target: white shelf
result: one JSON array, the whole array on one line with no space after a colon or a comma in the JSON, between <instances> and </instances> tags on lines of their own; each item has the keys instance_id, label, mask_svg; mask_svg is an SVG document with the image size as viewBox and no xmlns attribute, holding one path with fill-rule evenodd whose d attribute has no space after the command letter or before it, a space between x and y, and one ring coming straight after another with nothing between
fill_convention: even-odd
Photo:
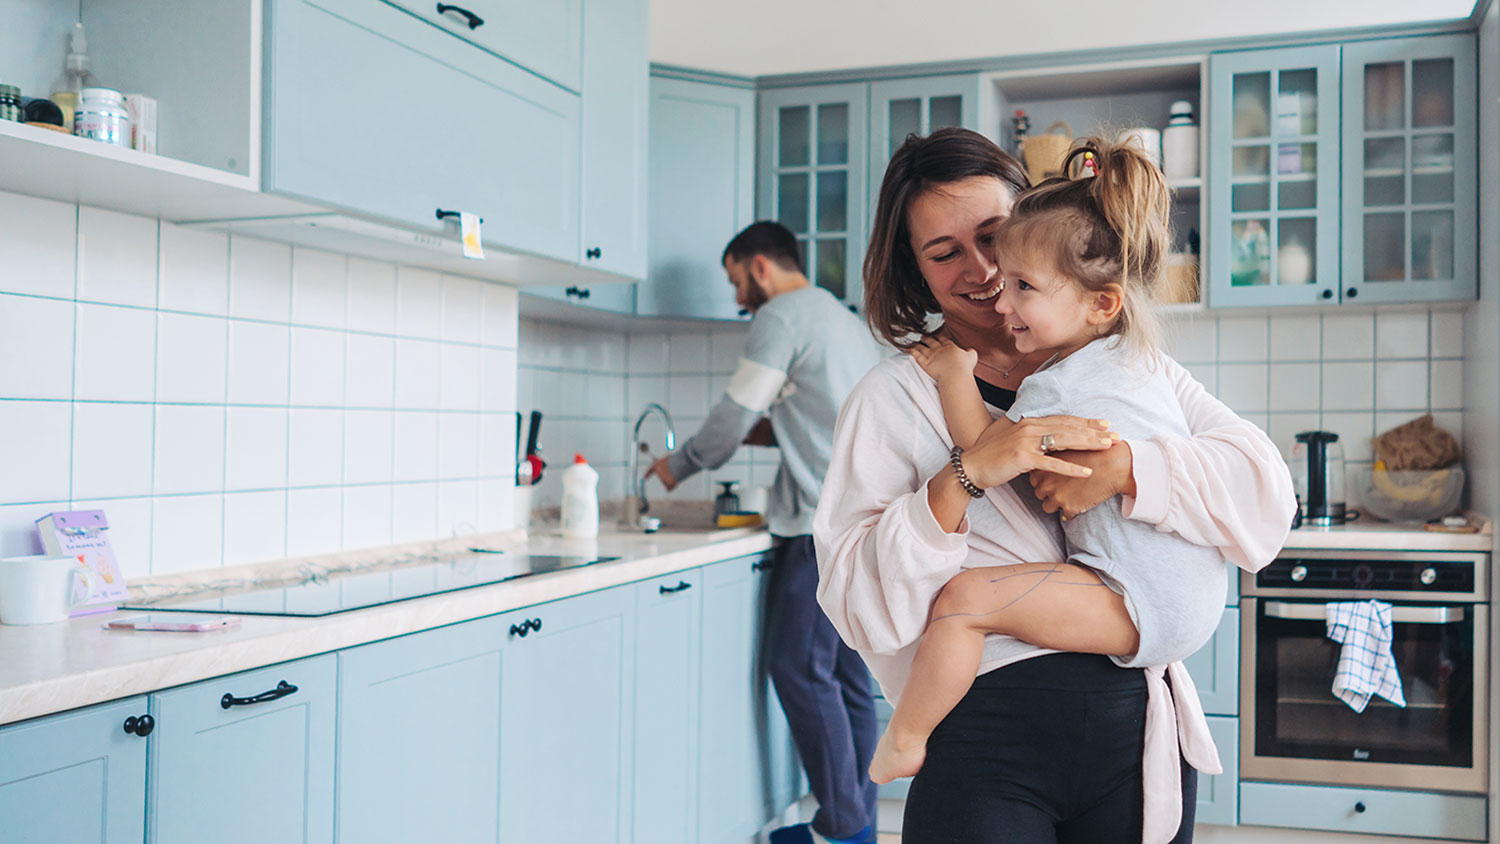
<instances>
[{"instance_id":1,"label":"white shelf","mask_svg":"<svg viewBox=\"0 0 1500 844\"><path fill-rule=\"evenodd\" d=\"M302 214L321 209L300 202L260 192L258 183L248 177L157 155L147 154L10 121L0 121L0 191L87 205L178 222Z\"/></svg>"}]
</instances>

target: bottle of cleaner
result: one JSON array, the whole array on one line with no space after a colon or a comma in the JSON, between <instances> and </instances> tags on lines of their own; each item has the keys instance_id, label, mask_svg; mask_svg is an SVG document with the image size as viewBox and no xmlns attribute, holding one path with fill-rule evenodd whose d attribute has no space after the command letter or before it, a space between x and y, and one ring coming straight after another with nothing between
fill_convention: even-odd
<instances>
[{"instance_id":1,"label":"bottle of cleaner","mask_svg":"<svg viewBox=\"0 0 1500 844\"><path fill-rule=\"evenodd\" d=\"M598 536L599 522L599 508L597 492L598 474L581 454L575 454L574 463L562 474L563 492L561 507L562 533L566 538L589 538Z\"/></svg>"},{"instance_id":2,"label":"bottle of cleaner","mask_svg":"<svg viewBox=\"0 0 1500 844\"><path fill-rule=\"evenodd\" d=\"M80 102L82 89L97 88L101 85L89 70L90 64L87 52L87 41L83 24L75 21L70 37L70 50L66 59L64 72L53 85L50 98L63 112L63 126L70 132L74 131L74 119L75 111Z\"/></svg>"}]
</instances>

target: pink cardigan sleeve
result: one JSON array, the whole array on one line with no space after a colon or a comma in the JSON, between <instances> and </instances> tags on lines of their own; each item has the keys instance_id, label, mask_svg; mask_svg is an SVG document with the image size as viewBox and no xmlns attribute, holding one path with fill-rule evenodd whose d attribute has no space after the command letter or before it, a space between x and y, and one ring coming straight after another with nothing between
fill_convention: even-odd
<instances>
[{"instance_id":1,"label":"pink cardigan sleeve","mask_svg":"<svg viewBox=\"0 0 1500 844\"><path fill-rule=\"evenodd\" d=\"M1195 544L1219 548L1230 562L1252 573L1271 563L1288 536L1295 506L1290 473L1279 450L1257 426L1240 418L1210 394L1180 365L1169 359L1164 362L1192 434L1191 438L1163 435L1142 441L1130 440L1138 496L1122 500L1122 510L1127 517L1156 526L1161 531L1174 532Z\"/></svg>"}]
</instances>

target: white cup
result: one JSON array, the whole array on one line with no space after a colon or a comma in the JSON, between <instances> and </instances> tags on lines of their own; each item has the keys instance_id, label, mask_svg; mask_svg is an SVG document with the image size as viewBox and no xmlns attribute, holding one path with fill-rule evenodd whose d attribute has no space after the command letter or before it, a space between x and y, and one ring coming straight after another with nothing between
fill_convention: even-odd
<instances>
[{"instance_id":1,"label":"white cup","mask_svg":"<svg viewBox=\"0 0 1500 844\"><path fill-rule=\"evenodd\" d=\"M74 557L41 555L0 559L0 624L13 625L48 624L67 620L70 611L84 602L88 593L88 572Z\"/></svg>"}]
</instances>

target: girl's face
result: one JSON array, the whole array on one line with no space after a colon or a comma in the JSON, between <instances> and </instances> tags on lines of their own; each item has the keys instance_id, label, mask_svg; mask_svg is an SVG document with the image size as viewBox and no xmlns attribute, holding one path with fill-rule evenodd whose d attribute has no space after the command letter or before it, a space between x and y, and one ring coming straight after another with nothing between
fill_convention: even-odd
<instances>
[{"instance_id":1,"label":"girl's face","mask_svg":"<svg viewBox=\"0 0 1500 844\"><path fill-rule=\"evenodd\" d=\"M918 267L933 294L949 327L988 333L999 328L1002 318L995 312L995 299L1000 290L994 254L994 235L1000 223L1009 215L1014 201L1008 188L998 179L986 176L974 176L929 190L910 204L907 214L907 225Z\"/></svg>"},{"instance_id":2,"label":"girl's face","mask_svg":"<svg viewBox=\"0 0 1500 844\"><path fill-rule=\"evenodd\" d=\"M995 311L1003 321L1004 329L1013 336L1016 349L1024 354L1039 351L1066 356L1099 337L1098 297L1028 253L1027 249L1001 250L998 259L1002 290L995 300Z\"/></svg>"}]
</instances>

